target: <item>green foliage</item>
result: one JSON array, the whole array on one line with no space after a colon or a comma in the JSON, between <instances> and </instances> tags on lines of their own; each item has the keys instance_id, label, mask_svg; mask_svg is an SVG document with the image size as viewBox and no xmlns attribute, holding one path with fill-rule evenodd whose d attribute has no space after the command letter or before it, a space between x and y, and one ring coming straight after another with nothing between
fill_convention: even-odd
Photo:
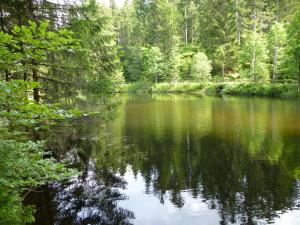
<instances>
[{"instance_id":1,"label":"green foliage","mask_svg":"<svg viewBox=\"0 0 300 225\"><path fill-rule=\"evenodd\" d=\"M204 85L200 83L186 82L181 82L179 83L160 83L153 85L152 90L152 92L165 93L202 93L205 87Z\"/></svg>"},{"instance_id":2,"label":"green foliage","mask_svg":"<svg viewBox=\"0 0 300 225\"><path fill-rule=\"evenodd\" d=\"M222 89L220 89L221 93L227 95L235 95L256 96L262 96L279 97L290 98L299 96L297 89L297 86L293 84L264 84L262 85L250 83L224 83Z\"/></svg>"},{"instance_id":3,"label":"green foliage","mask_svg":"<svg viewBox=\"0 0 300 225\"><path fill-rule=\"evenodd\" d=\"M295 15L289 27L289 31L288 29L290 51L293 55L295 60L300 61L300 40L299 42L300 34L300 29L299 31L300 25L300 10L298 10L295 14Z\"/></svg>"},{"instance_id":4,"label":"green foliage","mask_svg":"<svg viewBox=\"0 0 300 225\"><path fill-rule=\"evenodd\" d=\"M193 56L191 64L191 76L193 79L203 83L209 81L211 77L211 72L212 68L211 66L211 62L204 53L200 52L199 52Z\"/></svg>"},{"instance_id":5,"label":"green foliage","mask_svg":"<svg viewBox=\"0 0 300 225\"><path fill-rule=\"evenodd\" d=\"M137 47L127 47L125 48L120 50L119 53L120 58L124 71L124 76L126 80L126 81L130 82L139 80L142 72L142 52L141 48Z\"/></svg>"},{"instance_id":6,"label":"green foliage","mask_svg":"<svg viewBox=\"0 0 300 225\"><path fill-rule=\"evenodd\" d=\"M243 66L243 74L246 78L250 79L255 82L263 83L269 81L270 77L268 61L269 62L267 47L267 43L264 34L253 31L249 31L244 37L247 41L243 46L241 51L241 62Z\"/></svg>"},{"instance_id":7,"label":"green foliage","mask_svg":"<svg viewBox=\"0 0 300 225\"><path fill-rule=\"evenodd\" d=\"M9 70L18 72L22 71L23 72L33 67L35 67L39 64L44 64L41 66L47 66L46 63L48 60L47 56L51 53L55 53L63 51L67 51L72 52L74 47L78 46L78 42L72 38L72 32L65 29L62 29L56 32L48 31L48 27L49 25L47 21L42 21L38 26L36 22L29 21L29 26L14 26L10 33L12 34L0 32L0 53L0 68ZM34 64L32 60L36 60Z\"/></svg>"},{"instance_id":8,"label":"green foliage","mask_svg":"<svg viewBox=\"0 0 300 225\"><path fill-rule=\"evenodd\" d=\"M143 65L141 53L141 48L159 47L163 55L163 60L166 64L163 81L173 81L179 78L186 80L191 79L191 64L192 56L200 50L205 52L211 61L213 79L222 74L222 80L237 80L246 79L263 84L269 81L272 75L274 80L290 82L299 69L294 59L292 51L287 51L286 32L289 22L295 18L299 4L287 2L267 2L258 0L253 4L246 0L214 1L202 1L198 2L193 0L179 1L171 7L171 1L152 1L146 3L140 0L135 0L132 5L128 4L120 10L119 19L125 17L125 21L121 20L118 24L120 27L119 38L122 51L121 57L124 67L126 81L135 81L140 79ZM188 46L197 46L198 50L188 50ZM297 30L296 22L290 26Z\"/></svg>"},{"instance_id":9,"label":"green foliage","mask_svg":"<svg viewBox=\"0 0 300 225\"><path fill-rule=\"evenodd\" d=\"M287 39L287 34L286 29L283 23L277 22L276 22L271 27L268 40L270 57L269 57L272 64L272 70L279 74L280 76L284 71L285 69L283 63L284 65L284 58L286 57Z\"/></svg>"},{"instance_id":10,"label":"green foliage","mask_svg":"<svg viewBox=\"0 0 300 225\"><path fill-rule=\"evenodd\" d=\"M62 180L74 175L75 175L74 171L66 169L64 165L56 162L53 158L45 158L46 153L42 147L42 143L26 142L19 142L12 140L6 140L0 139L0 197L0 221L4 224L12 224L16 225L23 224L34 221L33 214L33 207L28 206L24 207L22 205L23 198L31 191L39 186L48 182L49 181Z\"/></svg>"},{"instance_id":11,"label":"green foliage","mask_svg":"<svg viewBox=\"0 0 300 225\"><path fill-rule=\"evenodd\" d=\"M44 184L49 181L56 181L68 178L74 174L71 170L67 170L63 164L57 162L52 158L45 158L45 155L50 154L43 150L42 143L38 142L19 142L11 140L1 140L0 147L1 145L1 154L2 156L0 166L1 164L1 179L0 186L4 189L10 188L12 192L17 190L21 193L25 190L31 190L28 188L34 188ZM7 168L11 168L8 171Z\"/></svg>"},{"instance_id":12,"label":"green foliage","mask_svg":"<svg viewBox=\"0 0 300 225\"><path fill-rule=\"evenodd\" d=\"M68 111L60 109L56 106L41 104L36 103L32 98L32 94L31 90L39 84L32 82L16 80L7 82L0 81L0 172L0 222L6 224L25 224L33 221L34 206L23 206L23 199L28 193L41 185L45 184L49 181L55 181L62 180L74 175L75 171L67 169L64 164L57 162L54 158L50 157L51 153L43 151L43 142L34 142L29 140L35 138L37 130L46 128L55 121L77 116L76 110Z\"/></svg>"},{"instance_id":13,"label":"green foliage","mask_svg":"<svg viewBox=\"0 0 300 225\"><path fill-rule=\"evenodd\" d=\"M32 82L16 80L17 81L10 81L8 82L0 81L0 117L5 119L2 119L2 123L0 129L13 129L15 130L20 127L26 127L27 130L36 131L40 129L45 129L55 121L60 120L67 118L73 118L81 114L79 112L63 110L56 105L44 104L39 104L34 101L33 98L31 89L39 85L35 82Z\"/></svg>"},{"instance_id":14,"label":"green foliage","mask_svg":"<svg viewBox=\"0 0 300 225\"><path fill-rule=\"evenodd\" d=\"M152 47L150 48L143 48L142 51L142 75L144 79L148 79L151 81L155 81L156 83L159 81L163 80L165 74L166 66L162 53L158 47Z\"/></svg>"},{"instance_id":15,"label":"green foliage","mask_svg":"<svg viewBox=\"0 0 300 225\"><path fill-rule=\"evenodd\" d=\"M164 57L165 59L167 70L165 80L168 81L175 82L179 80L180 78L180 56L179 51L178 40L177 43L174 44L170 50L169 54L168 54Z\"/></svg>"},{"instance_id":16,"label":"green foliage","mask_svg":"<svg viewBox=\"0 0 300 225\"><path fill-rule=\"evenodd\" d=\"M286 67L288 68L286 72L292 77L298 79L298 90L300 90L300 10L297 10L293 18L291 23L288 28L288 44L289 44L287 57L285 63Z\"/></svg>"},{"instance_id":17,"label":"green foliage","mask_svg":"<svg viewBox=\"0 0 300 225\"><path fill-rule=\"evenodd\" d=\"M192 51L186 51L180 55L180 73L181 77L183 80L187 80L191 78L191 64L193 56L195 53Z\"/></svg>"},{"instance_id":18,"label":"green foliage","mask_svg":"<svg viewBox=\"0 0 300 225\"><path fill-rule=\"evenodd\" d=\"M129 86L128 91L131 93L147 93L151 92L152 87L152 83L147 80L140 80Z\"/></svg>"},{"instance_id":19,"label":"green foliage","mask_svg":"<svg viewBox=\"0 0 300 225\"><path fill-rule=\"evenodd\" d=\"M236 4L236 0L231 0L223 1L221 0L209 1L206 0L199 3L199 11L200 29L199 37L201 45L205 50L207 54L212 61L214 69L217 73L221 73L221 70L234 70L238 62L238 52L237 50L238 46L237 33L239 29L240 31L242 25L240 23L242 20L237 17L237 11L240 6ZM239 3L242 4L242 1Z\"/></svg>"},{"instance_id":20,"label":"green foliage","mask_svg":"<svg viewBox=\"0 0 300 225\"><path fill-rule=\"evenodd\" d=\"M119 59L117 53L117 48L115 40L116 36L111 10L106 7L97 3L95 0L89 0L84 2L75 12L71 14L70 29L75 33L77 38L81 40L82 46L85 51L77 53L75 59L73 58L68 62L72 67L76 67L76 64L82 65L84 69L76 71L78 77L81 77L85 92L102 93L108 93L115 89L117 84L115 81L116 75L120 80L122 71Z\"/></svg>"}]
</instances>

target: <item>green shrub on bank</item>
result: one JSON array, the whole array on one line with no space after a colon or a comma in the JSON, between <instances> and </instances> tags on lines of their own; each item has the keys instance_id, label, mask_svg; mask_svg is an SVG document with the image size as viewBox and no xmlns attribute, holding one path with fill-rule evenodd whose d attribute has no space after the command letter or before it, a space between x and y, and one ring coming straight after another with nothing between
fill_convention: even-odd
<instances>
[{"instance_id":1,"label":"green shrub on bank","mask_svg":"<svg viewBox=\"0 0 300 225\"><path fill-rule=\"evenodd\" d=\"M134 84L133 83L130 83L126 84L122 84L118 86L117 87L115 91L113 92L120 93L128 93L130 89L131 89Z\"/></svg>"},{"instance_id":2,"label":"green shrub on bank","mask_svg":"<svg viewBox=\"0 0 300 225\"><path fill-rule=\"evenodd\" d=\"M147 93L151 92L151 90L153 83L150 83L152 82L145 80L141 80L143 81L139 81L132 84L128 87L128 92L131 93Z\"/></svg>"},{"instance_id":3,"label":"green shrub on bank","mask_svg":"<svg viewBox=\"0 0 300 225\"><path fill-rule=\"evenodd\" d=\"M262 85L250 83L224 83L222 89L217 93L228 95L252 96L260 96L281 97L289 98L293 97L298 97L299 95L297 87L297 85L293 84L262 84Z\"/></svg>"}]
</instances>

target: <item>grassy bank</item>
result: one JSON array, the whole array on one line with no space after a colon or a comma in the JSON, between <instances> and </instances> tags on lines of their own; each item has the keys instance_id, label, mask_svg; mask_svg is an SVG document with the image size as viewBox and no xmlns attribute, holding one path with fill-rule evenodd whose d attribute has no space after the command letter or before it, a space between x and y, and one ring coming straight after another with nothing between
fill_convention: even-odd
<instances>
[{"instance_id":1,"label":"grassy bank","mask_svg":"<svg viewBox=\"0 0 300 225\"><path fill-rule=\"evenodd\" d=\"M299 97L300 95L296 84L264 84L242 83L224 83L218 88L221 90L220 93L226 95L250 96L264 96L275 97L292 98Z\"/></svg>"},{"instance_id":2,"label":"grassy bank","mask_svg":"<svg viewBox=\"0 0 300 225\"><path fill-rule=\"evenodd\" d=\"M205 84L194 82L161 83L155 84L147 82L138 82L134 83L121 85L118 91L120 93L192 93L215 94L227 95L246 96L262 96L275 97L292 98L299 97L300 95L296 84L258 84L243 82L232 82L216 83L210 82Z\"/></svg>"}]
</instances>

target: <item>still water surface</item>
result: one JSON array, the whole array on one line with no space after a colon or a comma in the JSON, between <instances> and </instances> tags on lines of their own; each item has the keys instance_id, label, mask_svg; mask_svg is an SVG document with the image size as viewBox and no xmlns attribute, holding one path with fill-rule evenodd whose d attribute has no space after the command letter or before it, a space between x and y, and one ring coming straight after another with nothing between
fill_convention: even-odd
<instances>
[{"instance_id":1,"label":"still water surface","mask_svg":"<svg viewBox=\"0 0 300 225\"><path fill-rule=\"evenodd\" d=\"M79 153L88 166L83 176L70 182L67 186L52 185L43 202L38 205L37 224L45 224L43 218L47 218L50 224L125 224L148 225L198 225L241 224L245 225L274 223L278 225L300 225L300 147L300 100L290 100L259 98L222 97L204 97L184 95L154 95L152 96L123 96L117 97L121 104L117 107L118 117L113 121L101 126L93 121L83 124L64 141L71 139L69 148Z\"/></svg>"}]
</instances>

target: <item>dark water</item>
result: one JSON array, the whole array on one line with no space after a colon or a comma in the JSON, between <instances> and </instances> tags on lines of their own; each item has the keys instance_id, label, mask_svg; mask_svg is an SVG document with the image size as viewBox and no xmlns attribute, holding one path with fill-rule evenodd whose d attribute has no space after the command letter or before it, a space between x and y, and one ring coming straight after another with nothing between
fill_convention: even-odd
<instances>
[{"instance_id":1,"label":"dark water","mask_svg":"<svg viewBox=\"0 0 300 225\"><path fill-rule=\"evenodd\" d=\"M271 223L287 225L300 225L300 152L300 100L285 100L258 98L214 97L202 97L182 95L156 95L154 96L122 96L117 98L121 103L116 109L119 115L114 121L104 125L94 121L86 121L74 129L65 129L60 143L68 142L68 157L79 163L78 156L71 153L78 152L85 165L84 174L65 185L54 184L40 196L36 194L34 203L38 201L37 224L123 224L152 225L171 225L266 224Z\"/></svg>"}]
</instances>

